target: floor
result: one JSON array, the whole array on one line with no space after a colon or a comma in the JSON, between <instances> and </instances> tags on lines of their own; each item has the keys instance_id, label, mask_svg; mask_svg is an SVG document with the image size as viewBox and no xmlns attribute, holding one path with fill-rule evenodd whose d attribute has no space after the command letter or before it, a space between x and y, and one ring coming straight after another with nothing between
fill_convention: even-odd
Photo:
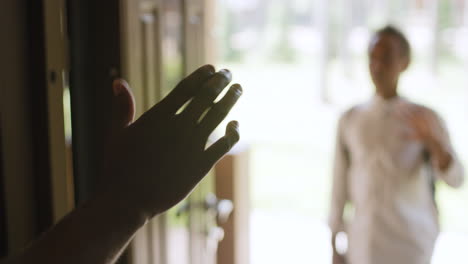
<instances>
[{"instance_id":1,"label":"floor","mask_svg":"<svg viewBox=\"0 0 468 264\"><path fill-rule=\"evenodd\" d=\"M315 264L330 263L331 250L329 240L329 231L324 221L310 217L271 211L263 211L257 210L252 212L251 219L251 237L252 249L251 264L282 264L286 263L303 264ZM448 232L442 232L437 243L432 263L433 264L460 263L460 259L465 259L468 251L468 235Z\"/></svg>"}]
</instances>

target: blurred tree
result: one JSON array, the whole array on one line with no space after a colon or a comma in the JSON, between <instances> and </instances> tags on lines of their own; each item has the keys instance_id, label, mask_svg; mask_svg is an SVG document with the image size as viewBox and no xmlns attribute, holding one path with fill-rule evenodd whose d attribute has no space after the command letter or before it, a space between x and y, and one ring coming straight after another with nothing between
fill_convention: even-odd
<instances>
[{"instance_id":1,"label":"blurred tree","mask_svg":"<svg viewBox=\"0 0 468 264\"><path fill-rule=\"evenodd\" d=\"M276 42L273 48L272 53L271 59L274 61L289 63L293 63L296 59L295 52L291 45L289 37L294 19L294 15L291 3L287 0L280 0L282 1L277 1L278 13L277 17L278 21L274 24L277 24L279 36L275 41Z\"/></svg>"},{"instance_id":2,"label":"blurred tree","mask_svg":"<svg viewBox=\"0 0 468 264\"><path fill-rule=\"evenodd\" d=\"M243 59L245 54L243 54L241 50L238 49L232 45L232 38L238 30L238 23L234 11L225 4L220 6L219 10L220 14L219 18L222 22L223 26L220 29L220 44L222 48L217 49L221 51L221 57L223 61L230 62L241 62Z\"/></svg>"}]
</instances>

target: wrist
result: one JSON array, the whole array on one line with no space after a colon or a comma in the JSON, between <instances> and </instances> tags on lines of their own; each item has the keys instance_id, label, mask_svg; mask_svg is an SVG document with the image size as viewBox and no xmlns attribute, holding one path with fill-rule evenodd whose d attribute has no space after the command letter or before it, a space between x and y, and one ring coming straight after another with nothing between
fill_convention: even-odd
<instances>
[{"instance_id":1,"label":"wrist","mask_svg":"<svg viewBox=\"0 0 468 264\"><path fill-rule=\"evenodd\" d=\"M113 214L118 213L123 214L132 221L141 225L144 225L152 217L142 197L144 192L140 191L143 187L138 186L137 182L127 179L125 169L119 170L121 171L108 169L110 170L104 170L102 180L98 186L98 191L95 199L101 200L101 203L108 205L110 213Z\"/></svg>"},{"instance_id":2,"label":"wrist","mask_svg":"<svg viewBox=\"0 0 468 264\"><path fill-rule=\"evenodd\" d=\"M150 218L146 211L131 200L115 191L107 191L97 198L99 201L98 203L103 205L101 207L106 209L108 213L109 217L114 218L112 217L124 218L125 221L132 225L140 227L147 223Z\"/></svg>"}]
</instances>

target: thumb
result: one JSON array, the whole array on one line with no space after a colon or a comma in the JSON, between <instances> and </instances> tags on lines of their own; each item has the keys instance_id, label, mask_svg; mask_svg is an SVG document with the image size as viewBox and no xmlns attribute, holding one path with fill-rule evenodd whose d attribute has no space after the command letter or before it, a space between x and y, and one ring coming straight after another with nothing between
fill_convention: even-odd
<instances>
[{"instance_id":1,"label":"thumb","mask_svg":"<svg viewBox=\"0 0 468 264\"><path fill-rule=\"evenodd\" d=\"M135 100L129 85L125 80L121 79L116 79L113 83L112 88L113 92L112 105L112 112L111 116L112 120L112 131L122 129L128 126L133 122L135 113Z\"/></svg>"}]
</instances>

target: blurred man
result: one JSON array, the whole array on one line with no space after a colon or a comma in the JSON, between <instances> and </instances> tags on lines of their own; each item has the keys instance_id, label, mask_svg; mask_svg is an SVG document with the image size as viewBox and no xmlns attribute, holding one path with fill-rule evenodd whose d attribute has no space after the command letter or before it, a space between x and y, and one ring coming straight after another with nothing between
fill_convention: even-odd
<instances>
[{"instance_id":1,"label":"blurred man","mask_svg":"<svg viewBox=\"0 0 468 264\"><path fill-rule=\"evenodd\" d=\"M463 181L463 169L451 145L448 134L443 122L433 110L414 103L398 95L398 81L401 73L406 70L410 62L410 46L404 35L393 27L387 26L374 34L369 47L369 64L370 72L375 88L375 96L368 101L352 108L343 114L339 122L337 136L331 207L329 222L332 231L333 263L364 264L430 264L435 242L439 232L437 211L434 199L434 180L439 179L454 187L459 187ZM346 228L348 239L348 248L346 256L338 254L336 246L336 234L345 230L344 211L347 204L355 210Z\"/></svg>"}]
</instances>

